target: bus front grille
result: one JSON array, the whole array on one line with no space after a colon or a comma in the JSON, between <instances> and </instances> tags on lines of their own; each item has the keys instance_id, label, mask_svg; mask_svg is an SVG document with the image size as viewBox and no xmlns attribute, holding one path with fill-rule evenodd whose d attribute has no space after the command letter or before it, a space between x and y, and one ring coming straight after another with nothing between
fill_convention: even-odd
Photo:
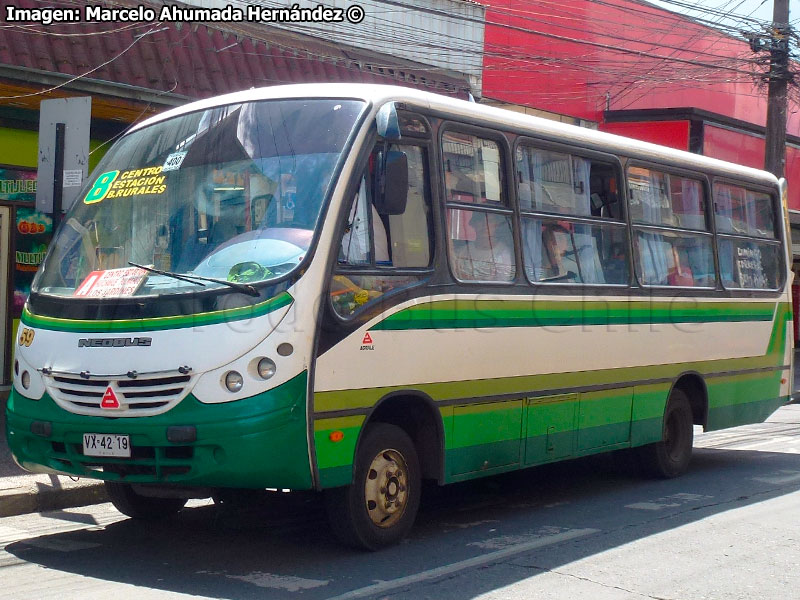
<instances>
[{"instance_id":1,"label":"bus front grille","mask_svg":"<svg viewBox=\"0 0 800 600\"><path fill-rule=\"evenodd\" d=\"M73 443L52 442L52 466L66 472L111 480L134 481L174 481L191 474L195 454L193 446L132 446L131 458L98 458L84 455L82 445Z\"/></svg>"},{"instance_id":2,"label":"bus front grille","mask_svg":"<svg viewBox=\"0 0 800 600\"><path fill-rule=\"evenodd\" d=\"M77 376L59 374L46 378L48 390L58 405L72 413L97 416L148 416L164 412L176 404L187 394L192 377L188 375L178 375L159 377L89 379ZM102 401L110 389L119 406L118 408L105 408Z\"/></svg>"}]
</instances>

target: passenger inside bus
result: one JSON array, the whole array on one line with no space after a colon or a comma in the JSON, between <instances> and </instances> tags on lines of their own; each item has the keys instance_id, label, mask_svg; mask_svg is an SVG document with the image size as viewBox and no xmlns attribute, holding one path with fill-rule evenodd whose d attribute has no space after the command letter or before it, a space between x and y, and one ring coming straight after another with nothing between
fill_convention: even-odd
<instances>
[{"instance_id":1,"label":"passenger inside bus","mask_svg":"<svg viewBox=\"0 0 800 600\"><path fill-rule=\"evenodd\" d=\"M513 280L516 270L510 224L506 216L480 211L462 211L470 214L468 224L473 233L454 248L455 254L453 264L455 275L458 279L470 281L492 281L509 282Z\"/></svg>"}]
</instances>

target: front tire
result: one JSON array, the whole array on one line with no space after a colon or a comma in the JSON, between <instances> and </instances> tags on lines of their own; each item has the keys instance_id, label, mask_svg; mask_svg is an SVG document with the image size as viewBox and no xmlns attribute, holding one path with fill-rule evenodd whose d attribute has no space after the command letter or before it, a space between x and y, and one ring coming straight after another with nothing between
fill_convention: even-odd
<instances>
[{"instance_id":1,"label":"front tire","mask_svg":"<svg viewBox=\"0 0 800 600\"><path fill-rule=\"evenodd\" d=\"M135 492L130 484L105 481L105 487L108 497L117 510L131 518L145 520L157 520L166 518L180 511L185 505L188 500L181 498L160 498L144 496Z\"/></svg>"},{"instance_id":2,"label":"front tire","mask_svg":"<svg viewBox=\"0 0 800 600\"><path fill-rule=\"evenodd\" d=\"M670 394L664 416L662 441L645 446L640 449L640 460L645 473L651 476L664 479L677 477L687 470L692 456L693 438L693 416L688 397L684 391L675 387Z\"/></svg>"},{"instance_id":3,"label":"front tire","mask_svg":"<svg viewBox=\"0 0 800 600\"><path fill-rule=\"evenodd\" d=\"M334 533L341 541L350 546L374 551L380 548L396 543L406 535L412 526L418 511L421 493L421 479L418 457L413 442L403 430L393 425L376 422L366 430L357 450L353 483L344 487L327 490L325 494L325 503L331 527Z\"/></svg>"}]
</instances>

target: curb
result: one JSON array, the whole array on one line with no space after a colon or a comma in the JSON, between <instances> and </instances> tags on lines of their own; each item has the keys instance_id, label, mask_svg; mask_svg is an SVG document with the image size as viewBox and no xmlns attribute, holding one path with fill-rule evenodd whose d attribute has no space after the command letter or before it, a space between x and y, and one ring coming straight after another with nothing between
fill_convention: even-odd
<instances>
[{"instance_id":1,"label":"curb","mask_svg":"<svg viewBox=\"0 0 800 600\"><path fill-rule=\"evenodd\" d=\"M108 501L103 483L93 483L91 484L64 488L46 489L30 489L0 491L0 518L5 517L63 509L103 503Z\"/></svg>"}]
</instances>

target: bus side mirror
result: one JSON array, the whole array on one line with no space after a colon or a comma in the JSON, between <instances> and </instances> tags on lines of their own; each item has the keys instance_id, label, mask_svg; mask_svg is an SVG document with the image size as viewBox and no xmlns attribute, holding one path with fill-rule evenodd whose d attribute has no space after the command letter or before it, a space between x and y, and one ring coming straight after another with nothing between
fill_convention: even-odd
<instances>
[{"instance_id":1,"label":"bus side mirror","mask_svg":"<svg viewBox=\"0 0 800 600\"><path fill-rule=\"evenodd\" d=\"M378 178L377 193L374 204L378 213L382 215L399 215L405 213L408 193L408 158L404 152L397 150L392 150L385 153L385 160L381 157L378 163L383 165Z\"/></svg>"},{"instance_id":2,"label":"bus side mirror","mask_svg":"<svg viewBox=\"0 0 800 600\"><path fill-rule=\"evenodd\" d=\"M376 116L376 125L379 136L388 141L395 141L400 140L401 134L397 112L394 102L389 102L381 107Z\"/></svg>"}]
</instances>

